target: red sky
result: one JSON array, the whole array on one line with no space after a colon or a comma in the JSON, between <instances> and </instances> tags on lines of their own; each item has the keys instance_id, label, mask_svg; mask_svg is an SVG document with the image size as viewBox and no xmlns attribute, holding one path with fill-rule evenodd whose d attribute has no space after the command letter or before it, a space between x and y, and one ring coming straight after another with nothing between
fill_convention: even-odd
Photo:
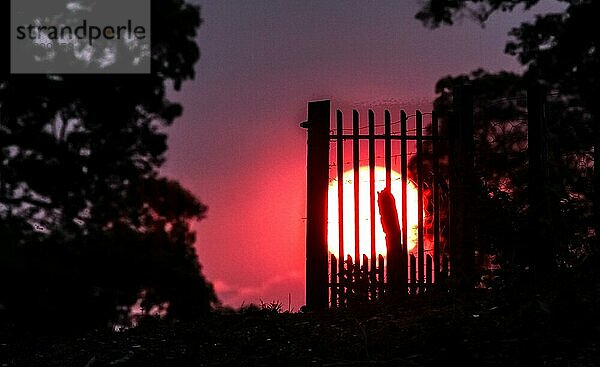
<instances>
[{"instance_id":1,"label":"red sky","mask_svg":"<svg viewBox=\"0 0 600 367\"><path fill-rule=\"evenodd\" d=\"M163 173L180 181L209 206L208 218L194 226L198 233L197 250L207 278L214 283L220 298L225 304L238 307L243 303L279 300L287 307L289 293L295 310L304 304L305 181L306 141L305 131L298 124L306 118L306 101L327 98L344 105L362 104L375 105L391 99L407 109L431 110L435 82L445 75L463 73L482 67L491 71L520 69L515 59L502 53L509 29L539 12L558 7L555 2L549 1L527 13L494 15L484 30L466 18L461 24L430 31L413 18L418 6L417 0L373 1L205 1L200 1L204 23L200 29L198 40L202 55L196 67L197 79L184 85L183 91L169 95L184 105L184 114L169 130L169 153Z\"/></svg>"}]
</instances>

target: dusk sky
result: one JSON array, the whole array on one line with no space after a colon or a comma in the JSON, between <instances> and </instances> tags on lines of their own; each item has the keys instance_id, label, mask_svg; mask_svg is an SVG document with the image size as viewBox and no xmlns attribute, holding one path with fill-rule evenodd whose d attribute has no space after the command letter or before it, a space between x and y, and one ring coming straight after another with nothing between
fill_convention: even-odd
<instances>
[{"instance_id":1,"label":"dusk sky","mask_svg":"<svg viewBox=\"0 0 600 367\"><path fill-rule=\"evenodd\" d=\"M198 41L202 56L196 66L196 80L186 83L181 91L170 96L184 105L184 114L169 130L168 159L162 173L178 180L209 206L208 217L193 227L197 230L197 249L204 273L215 286L219 297L225 304L238 307L243 303L279 300L287 307L289 293L295 310L304 304L306 161L306 131L298 126L306 117L306 101L327 98L332 99L334 105L376 105L392 100L398 105L430 111L436 81L445 75L465 73L481 67L491 71L520 69L515 59L503 53L509 29L537 13L559 7L555 2L548 1L526 13L495 14L484 29L467 19L456 26L430 30L413 18L419 7L418 1L217 1L199 1L204 24L200 27Z\"/></svg>"}]
</instances>

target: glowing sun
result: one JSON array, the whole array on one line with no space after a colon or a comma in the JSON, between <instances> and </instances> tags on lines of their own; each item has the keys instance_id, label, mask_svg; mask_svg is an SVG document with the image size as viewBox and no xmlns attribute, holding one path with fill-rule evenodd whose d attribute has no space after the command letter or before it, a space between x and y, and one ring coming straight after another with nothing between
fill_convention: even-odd
<instances>
[{"instance_id":1,"label":"glowing sun","mask_svg":"<svg viewBox=\"0 0 600 367\"><path fill-rule=\"evenodd\" d=\"M371 243L369 167L364 166L359 169L359 225L360 255L366 254L370 258L371 248ZM343 176L343 202L343 224L344 256L350 255L354 258L354 174L352 170L347 170ZM331 253L339 257L338 182L336 178L330 182L328 192L328 248ZM407 204L408 246L409 252L416 245L417 237L418 213L418 196L417 189L413 182L409 180L407 186ZM385 235L381 224L376 194L385 188L385 167L376 166L375 171L375 241L377 254L386 255ZM392 170L391 175L391 191L395 198L400 225L402 226L402 206L401 202L402 194L402 183L400 174Z\"/></svg>"}]
</instances>

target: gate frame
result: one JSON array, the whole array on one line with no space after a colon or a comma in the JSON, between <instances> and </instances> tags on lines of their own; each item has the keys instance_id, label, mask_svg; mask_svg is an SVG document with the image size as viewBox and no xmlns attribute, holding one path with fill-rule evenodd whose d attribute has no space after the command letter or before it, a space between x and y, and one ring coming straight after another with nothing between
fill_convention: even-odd
<instances>
[{"instance_id":1,"label":"gate frame","mask_svg":"<svg viewBox=\"0 0 600 367\"><path fill-rule=\"evenodd\" d=\"M419 219L417 243L418 265L413 255L407 256L407 232L402 230L402 248L404 268L407 278L409 257L411 265L411 284L403 282L413 294L415 289L423 290L432 284L431 273L435 274L435 282L444 281L449 275L449 262L462 270L457 274L463 287L469 287L474 273L474 251L469 251L473 256L465 256L465 250L473 248L475 232L469 225L474 213L468 206L466 198L474 199L473 193L475 180L474 172L473 103L470 86L463 86L455 89L452 115L449 126L450 157L449 162L449 209L450 219L447 249L450 254L450 261L446 256L440 257L439 187L439 152L437 146L439 139L437 117L432 111L432 134L428 136L422 135L423 113L416 111L416 135L407 135L407 114L401 110L401 136L391 135L389 111L385 110L385 135L376 135L374 131L374 113L370 109L368 115L369 135L359 135L359 120L358 111L354 110L352 115L353 131L351 135L343 134L342 113L336 112L337 134L330 134L331 114L331 100L308 102L308 119L300 125L308 130L307 175L306 278L306 309L311 310L326 309L329 305L329 290L332 286L332 306L335 307L336 274L329 283L329 269L327 235L330 140L337 140L338 163L343 155L343 140L353 140L353 163L355 182L358 178L359 156L358 144L361 139L369 140L369 158L370 176L374 175L375 157L375 140L385 140L386 186L390 184L391 150L391 140L400 140L402 161L401 173L403 186L402 203L402 229L406 228L407 145L407 141L416 141L418 158L418 211L423 212L423 174L422 141L427 140L432 141L434 177L433 181L434 229L433 258L425 263L423 215ZM343 237L341 238L339 258L337 264L332 254L331 273L337 270L341 280L344 276ZM374 219L374 178L370 177L370 215ZM371 278L383 269L377 269L378 256L371 255ZM359 238L356 217L358 213L358 201L355 200L355 248L357 252ZM360 257L355 254L354 265L356 280L361 272ZM342 233L343 200L339 199L340 218L340 238ZM337 176L343 177L343 164L338 164ZM374 253L374 231L371 227L371 248ZM339 182L338 197L342 198L342 182ZM359 185L355 185L354 194L356 199ZM419 275L417 284L415 275L417 266ZM430 275L424 276L425 264ZM456 173L461 166L464 175ZM376 279L369 279L372 285ZM372 228L376 224L371 220Z\"/></svg>"}]
</instances>

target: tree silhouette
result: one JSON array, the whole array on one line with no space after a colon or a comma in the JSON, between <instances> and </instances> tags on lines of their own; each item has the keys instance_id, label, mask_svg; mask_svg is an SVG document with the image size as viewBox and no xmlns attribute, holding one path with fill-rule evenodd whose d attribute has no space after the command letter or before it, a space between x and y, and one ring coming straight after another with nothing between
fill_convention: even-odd
<instances>
[{"instance_id":1,"label":"tree silhouette","mask_svg":"<svg viewBox=\"0 0 600 367\"><path fill-rule=\"evenodd\" d=\"M519 188L523 187L523 174L526 169L525 164L526 155L524 149L527 137L522 124L524 113L523 100L512 98L505 100L507 96L513 97L522 93L520 76L510 73L491 74L478 70L470 74L442 78L436 85L436 92L439 96L434 102L434 108L439 115L441 133L447 136L452 112L452 95L455 87L469 83L474 94L474 126L476 175L479 179L478 186L479 216L487 218L479 224L478 243L477 252L481 254L480 260L491 254L498 256L498 260L506 265L517 256L516 251L522 242L518 234L522 224L520 220L524 194ZM441 144L440 151L444 154L449 154L449 146ZM442 171L447 177L447 166L442 164Z\"/></svg>"},{"instance_id":2,"label":"tree silhouette","mask_svg":"<svg viewBox=\"0 0 600 367\"><path fill-rule=\"evenodd\" d=\"M600 39L596 32L591 32L600 14L600 3L591 0L569 1L564 12L538 15L533 23L524 23L510 32L512 39L506 46L506 52L517 57L521 63L527 67L524 78L527 84L539 83L561 95L557 103L564 107L556 122L559 134L555 136L556 153L566 155L557 169L563 182L554 185L562 187L562 191L571 195L567 201L570 205L560 213L579 214L579 220L589 224L587 231L573 223L578 230L578 237L590 237L589 233L595 233L595 245L591 247L592 258L598 261L600 222L600 122L600 112L597 101L600 96L600 59L597 51ZM468 15L483 24L495 11L511 11L520 4L529 9L540 0L471 0L445 1L431 0L426 2L416 17L432 28L444 24L451 25L457 17ZM586 214L586 209L593 202L593 218ZM578 171L574 179L568 176L574 169ZM592 185L589 178L593 176Z\"/></svg>"},{"instance_id":3,"label":"tree silhouette","mask_svg":"<svg viewBox=\"0 0 600 367\"><path fill-rule=\"evenodd\" d=\"M200 23L199 8L180 0L153 0L152 5L152 30L151 75L9 75L8 60L3 60L0 84L0 246L0 304L14 318L38 320L61 314L60 324L79 323L83 320L100 324L125 318L132 306L140 298L145 309L167 304L171 317L183 317L208 310L217 301L211 286L204 279L193 247L194 235L189 226L190 220L203 218L207 208L176 182L157 175L167 149L165 129L183 112L181 106L168 100L165 95L168 84L178 90L184 81L194 77L193 66L200 56L195 37ZM2 13L8 25L10 2L2 2ZM8 48L8 37L3 37L3 45Z\"/></svg>"},{"instance_id":4,"label":"tree silhouette","mask_svg":"<svg viewBox=\"0 0 600 367\"><path fill-rule=\"evenodd\" d=\"M482 255L493 255L503 267L531 265L536 254L536 247L525 234L528 230L527 212L529 208L527 147L528 143L526 80L517 74L505 72L493 73L478 70L468 74L442 78L436 85L436 91L439 95L433 104L439 115L442 132L446 135L452 111L452 91L457 85L470 84L475 94L474 111L475 164L480 183L481 218L486 218L479 223L479 243L478 252ZM589 241L589 230L592 226L590 198L591 180L590 167L581 163L582 152L591 152L589 122L578 107L570 105L571 99L556 98L548 100L549 120L549 167L551 183L548 197L554 205L550 205L547 215L552 222L549 233L562 245L558 250L558 266L569 267L577 263L587 253L586 246ZM445 155L448 151L448 147L441 144L440 149ZM551 251L549 244L544 244L541 249ZM442 171L446 176L447 166L442 164Z\"/></svg>"}]
</instances>

